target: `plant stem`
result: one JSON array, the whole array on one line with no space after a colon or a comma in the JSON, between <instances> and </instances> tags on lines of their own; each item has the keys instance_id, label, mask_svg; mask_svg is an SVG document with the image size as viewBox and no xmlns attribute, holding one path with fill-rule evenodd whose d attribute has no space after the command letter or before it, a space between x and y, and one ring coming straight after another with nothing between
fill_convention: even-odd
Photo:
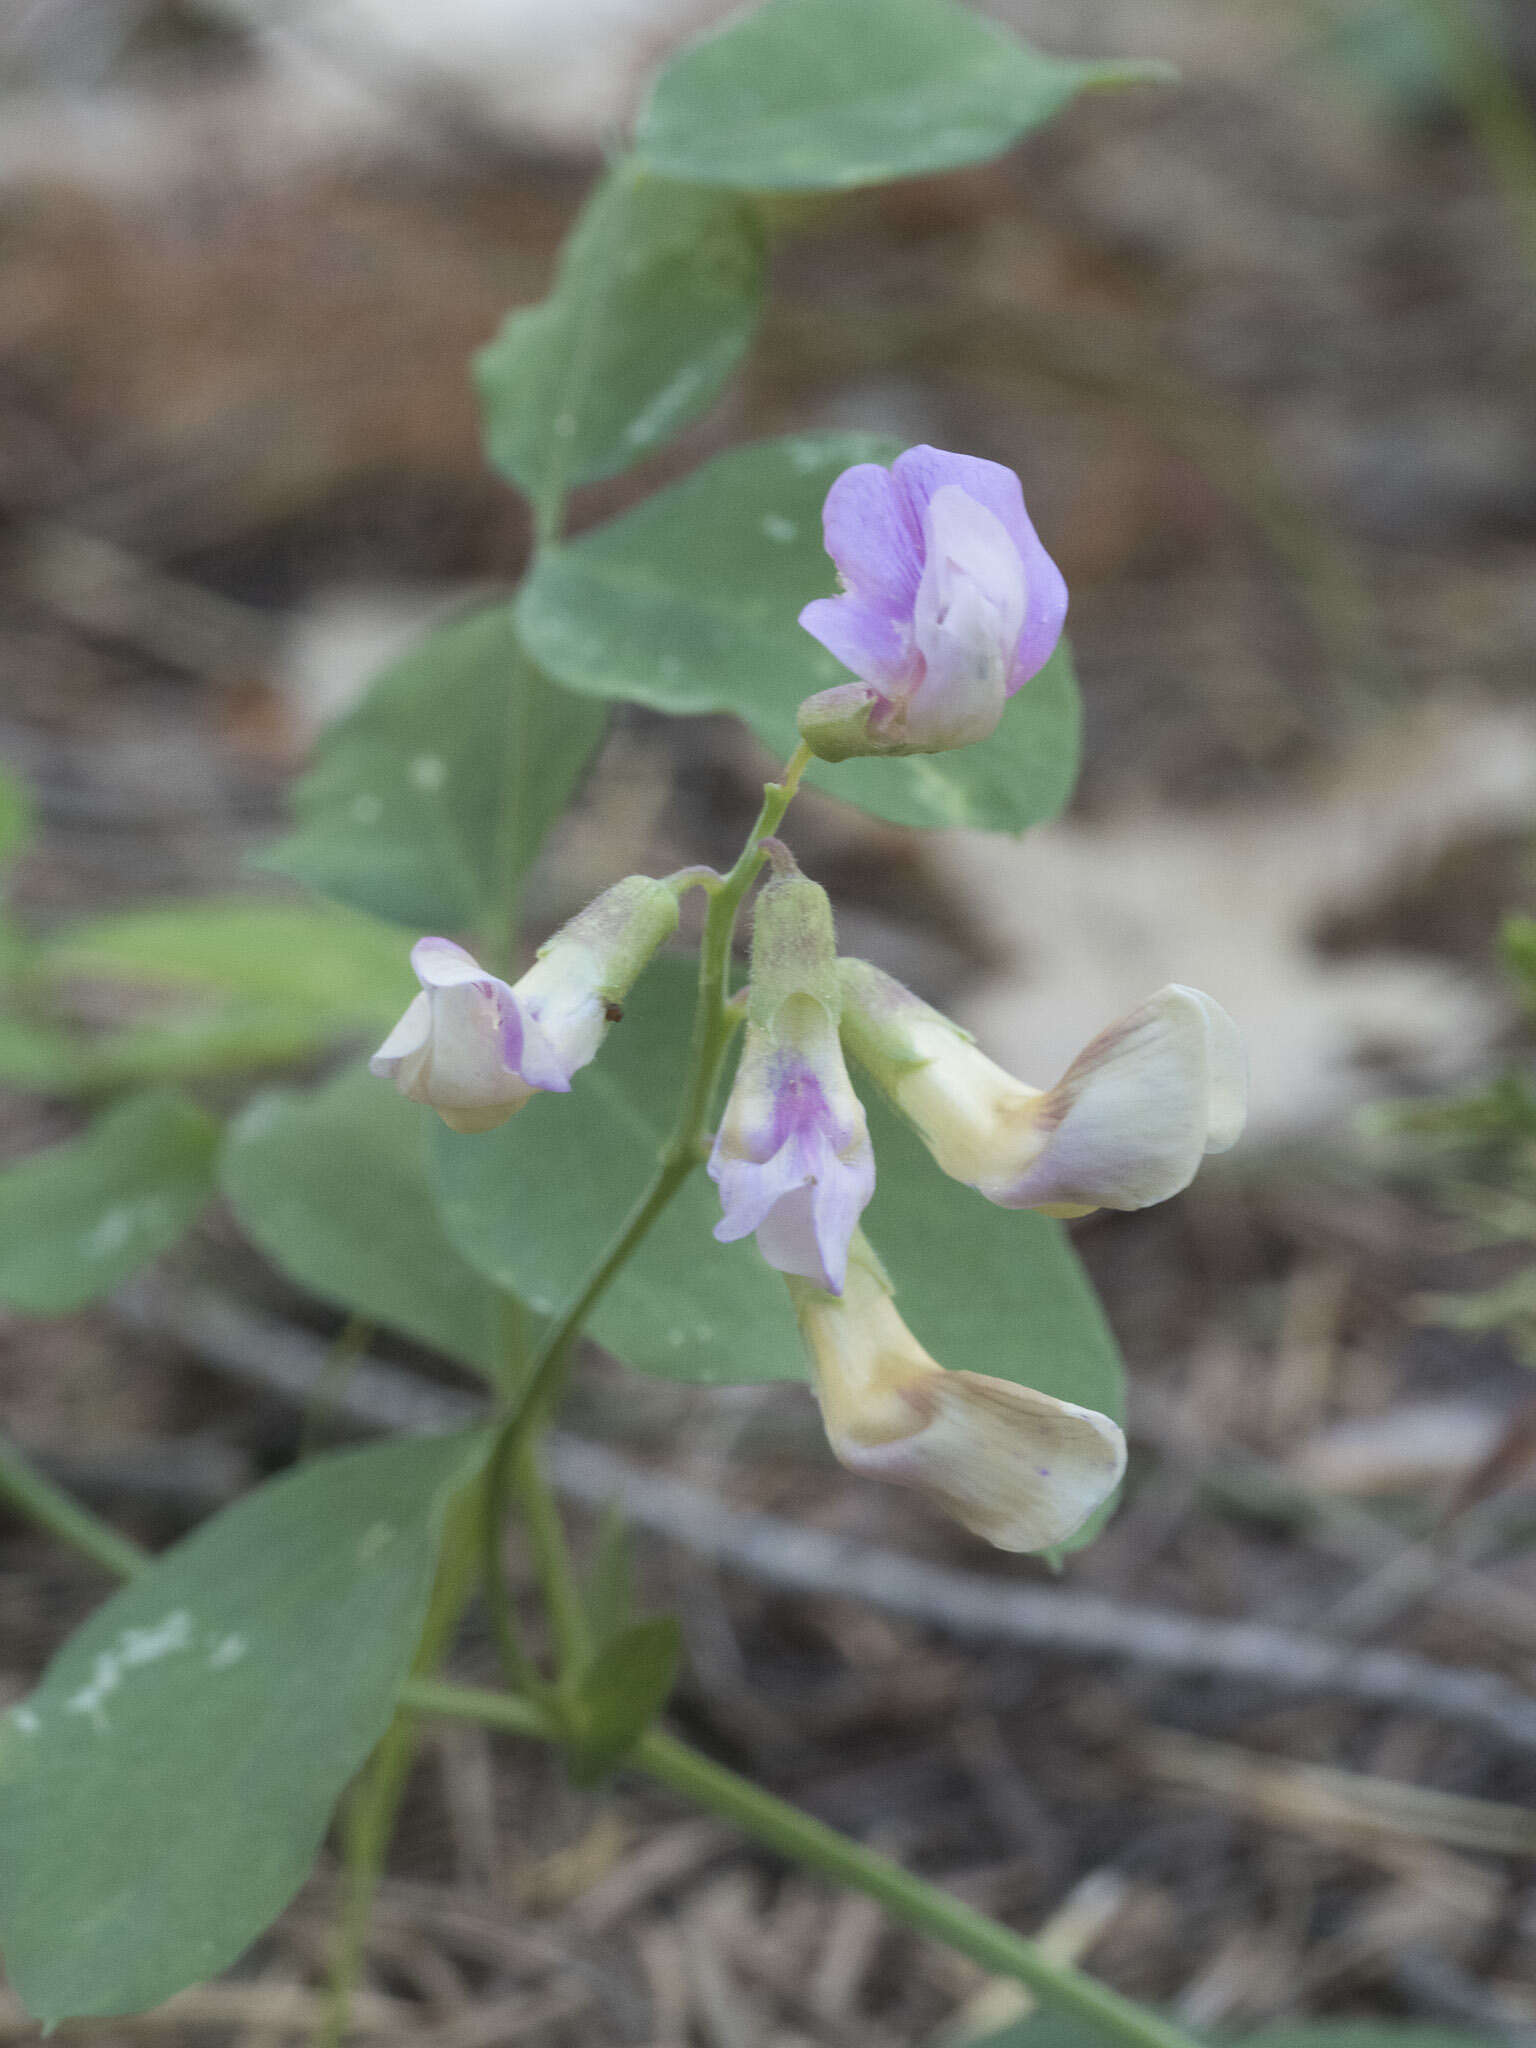
<instances>
[{"instance_id":1,"label":"plant stem","mask_svg":"<svg viewBox=\"0 0 1536 2048\"><path fill-rule=\"evenodd\" d=\"M590 1648L590 1631L585 1607L575 1575L560 1514L542 1473L536 1438L526 1435L520 1437L514 1467L514 1486L562 1669L573 1670L584 1664Z\"/></svg>"},{"instance_id":2,"label":"plant stem","mask_svg":"<svg viewBox=\"0 0 1536 2048\"><path fill-rule=\"evenodd\" d=\"M643 1736L627 1762L800 1865L864 1893L909 1927L940 1940L992 1972L1022 1981L1044 2001L1131 2048L1196 2048L1190 2036L1102 1984L1044 1954L1038 1946L907 1871L888 1858L848 1838L662 1732L654 1730ZM404 1696L420 1710L473 1719L517 1735L553 1742L560 1738L546 1712L534 1703L491 1692L445 1685L412 1684Z\"/></svg>"},{"instance_id":3,"label":"plant stem","mask_svg":"<svg viewBox=\"0 0 1536 2048\"><path fill-rule=\"evenodd\" d=\"M315 2037L315 2048L340 2048L348 2028L351 1996L362 1970L372 1909L399 1809L419 1745L417 1717L401 1707L347 1795L341 1816L346 1879L334 1958L329 1975L327 2009ZM477 1559L475 1540L477 1497L468 1493L453 1504L444 1533L439 1567L423 1630L412 1665L413 1677L430 1678L450 1649L474 1585Z\"/></svg>"},{"instance_id":4,"label":"plant stem","mask_svg":"<svg viewBox=\"0 0 1536 2048\"><path fill-rule=\"evenodd\" d=\"M43 1527L117 1577L132 1578L153 1561L145 1551L78 1504L39 1471L10 1443L0 1438L0 1497L37 1525Z\"/></svg>"},{"instance_id":5,"label":"plant stem","mask_svg":"<svg viewBox=\"0 0 1536 2048\"><path fill-rule=\"evenodd\" d=\"M735 1022L726 1012L733 932L740 906L766 859L761 844L782 819L813 756L802 741L788 763L782 782L767 784L758 817L733 868L712 888L701 945L698 989L689 1060L689 1079L673 1132L663 1148L651 1180L580 1291L557 1320L531 1365L523 1397L503 1424L488 1461L483 1484L482 1563L487 1597L509 1680L517 1690L528 1690L527 1660L508 1650L514 1639L501 1550L501 1532L525 1443L531 1443L556 1401L574 1342L594 1307L699 1162L719 1077ZM564 1656L571 1646L560 1634L574 1619L561 1594L550 1614ZM584 1616L570 1641L584 1640Z\"/></svg>"}]
</instances>

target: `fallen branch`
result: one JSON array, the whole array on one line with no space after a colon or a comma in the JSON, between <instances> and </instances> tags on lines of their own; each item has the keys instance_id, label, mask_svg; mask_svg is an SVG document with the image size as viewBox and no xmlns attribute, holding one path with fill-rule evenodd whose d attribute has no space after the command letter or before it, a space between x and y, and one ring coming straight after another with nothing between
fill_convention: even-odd
<instances>
[{"instance_id":1,"label":"fallen branch","mask_svg":"<svg viewBox=\"0 0 1536 2048\"><path fill-rule=\"evenodd\" d=\"M642 1469L600 1445L556 1431L549 1440L552 1479L560 1492L590 1507L617 1503L631 1522L764 1583L824 1597L850 1598L962 1638L1024 1644L1057 1655L1127 1662L1154 1670L1235 1680L1280 1695L1330 1695L1369 1705L1427 1714L1536 1754L1536 1700L1497 1674L1443 1666L1415 1655L1356 1646L1259 1624L1217 1621L1126 1604L1085 1592L1012 1583L997 1577L932 1565L766 1514L731 1508L714 1496L663 1473ZM370 1359L358 1359L329 1398L322 1386L328 1347L320 1340L205 1287L141 1281L118 1297L116 1306L134 1325L171 1336L223 1372L296 1401L330 1398L337 1412L371 1430L428 1433L466 1426L485 1411L479 1400Z\"/></svg>"}]
</instances>

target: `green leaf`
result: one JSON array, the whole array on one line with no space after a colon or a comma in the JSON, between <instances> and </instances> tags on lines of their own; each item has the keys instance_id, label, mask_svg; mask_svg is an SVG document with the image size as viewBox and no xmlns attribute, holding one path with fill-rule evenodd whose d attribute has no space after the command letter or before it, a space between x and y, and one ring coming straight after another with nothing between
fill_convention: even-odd
<instances>
[{"instance_id":1,"label":"green leaf","mask_svg":"<svg viewBox=\"0 0 1536 2048\"><path fill-rule=\"evenodd\" d=\"M43 951L42 970L56 981L75 979L138 988L168 997L224 998L288 1014L317 1033L389 1026L416 988L401 935L377 920L330 907L233 896L154 906L91 921L62 931Z\"/></svg>"},{"instance_id":2,"label":"green leaf","mask_svg":"<svg viewBox=\"0 0 1536 2048\"><path fill-rule=\"evenodd\" d=\"M773 0L685 49L660 76L637 127L640 160L666 176L758 191L847 189L981 162L1005 151L1086 89L1170 79L1170 68L1156 63L1067 61L1033 49L1006 29L946 0Z\"/></svg>"},{"instance_id":3,"label":"green leaf","mask_svg":"<svg viewBox=\"0 0 1536 2048\"><path fill-rule=\"evenodd\" d=\"M673 1687L682 1649L681 1631L675 1618L663 1617L635 1623L603 1645L583 1674L573 1700L578 1732L568 1751L570 1773L577 1783L590 1784L621 1762L664 1706Z\"/></svg>"},{"instance_id":4,"label":"green leaf","mask_svg":"<svg viewBox=\"0 0 1536 2048\"><path fill-rule=\"evenodd\" d=\"M437 1125L431 1144L442 1218L449 1238L477 1270L542 1313L552 1313L576 1295L648 1179L674 1118L684 1083L693 1004L694 969L666 958L654 964L631 993L597 1060L575 1077L570 1095L541 1094L509 1122L485 1134L463 1135ZM709 1235L720 1214L712 1185L698 1173L687 1182L601 1300L589 1325L596 1340L631 1366L681 1380L722 1383L801 1377L804 1370L785 1288L748 1242L718 1247Z\"/></svg>"},{"instance_id":5,"label":"green leaf","mask_svg":"<svg viewBox=\"0 0 1536 2048\"><path fill-rule=\"evenodd\" d=\"M675 1113L687 1059L694 975L679 961L665 960L645 975L597 1060L578 1077L569 1096L542 1096L500 1129L476 1137L435 1130L433 1147L446 1231L472 1265L547 1312L573 1299L645 1184ZM1010 1379L1119 1417L1123 1410L1122 1374L1114 1341L1061 1226L1043 1216L1000 1210L938 1170L916 1137L863 1082L879 1176L866 1227L895 1281L900 1309L919 1339L941 1363ZM601 1301L590 1324L595 1339L631 1366L672 1378L715 1383L801 1378L807 1370L785 1286L748 1241L721 1247L710 1236L720 1213L715 1190L701 1172L688 1181Z\"/></svg>"},{"instance_id":6,"label":"green leaf","mask_svg":"<svg viewBox=\"0 0 1536 2048\"><path fill-rule=\"evenodd\" d=\"M68 1095L84 1085L87 1069L73 1041L60 1030L43 1022L0 1012L0 1086L47 1095Z\"/></svg>"},{"instance_id":7,"label":"green leaf","mask_svg":"<svg viewBox=\"0 0 1536 2048\"><path fill-rule=\"evenodd\" d=\"M25 785L15 773L0 762L0 863L8 862L24 849L31 839L33 830L33 807L30 794Z\"/></svg>"},{"instance_id":8,"label":"green leaf","mask_svg":"<svg viewBox=\"0 0 1536 2048\"><path fill-rule=\"evenodd\" d=\"M475 362L491 462L541 506L555 506L570 486L619 473L655 449L713 401L749 345L759 317L764 284L764 235L754 209L738 197L663 180L625 162L600 182L566 245L553 292L540 305L514 313Z\"/></svg>"},{"instance_id":9,"label":"green leaf","mask_svg":"<svg viewBox=\"0 0 1536 2048\"><path fill-rule=\"evenodd\" d=\"M0 1173L0 1301L33 1315L61 1315L105 1295L141 1265L178 1241L213 1191L213 1162L219 1131L217 1122L175 1091L156 1091L119 1105L79 1137L26 1158Z\"/></svg>"},{"instance_id":10,"label":"green leaf","mask_svg":"<svg viewBox=\"0 0 1536 2048\"><path fill-rule=\"evenodd\" d=\"M634 1571L629 1529L620 1503L610 1500L600 1519L586 1580L584 1602L594 1638L601 1643L619 1634L628 1622L635 1605Z\"/></svg>"},{"instance_id":11,"label":"green leaf","mask_svg":"<svg viewBox=\"0 0 1536 2048\"><path fill-rule=\"evenodd\" d=\"M781 760L797 745L795 713L804 697L848 679L848 672L796 623L803 604L833 589L834 571L822 545L821 506L832 480L852 463L893 460L898 445L865 434L797 435L730 451L622 517L542 556L517 603L517 626L535 659L574 690L637 701L671 714L736 713ZM931 756L812 765L807 780L876 815L902 824L1020 830L1060 811L1070 794L1076 773L1080 713L1071 663L1064 648L1010 703L996 734L981 744Z\"/></svg>"},{"instance_id":12,"label":"green leaf","mask_svg":"<svg viewBox=\"0 0 1536 2048\"><path fill-rule=\"evenodd\" d=\"M1122 1419L1125 1381L1119 1355L1097 1299L1061 1224L1038 1214L1001 1209L940 1171L910 1128L885 1103L861 1073L854 1078L867 1107L878 1172L876 1196L863 1220L895 1284L899 1311L916 1336L940 1363L1016 1382Z\"/></svg>"},{"instance_id":13,"label":"green leaf","mask_svg":"<svg viewBox=\"0 0 1536 2048\"><path fill-rule=\"evenodd\" d=\"M384 671L357 708L321 737L314 764L293 792L297 829L258 858L260 867L285 874L347 904L419 930L460 931L485 921L532 862L602 736L605 714L539 675L522 652L503 601L438 627L417 649Z\"/></svg>"},{"instance_id":14,"label":"green leaf","mask_svg":"<svg viewBox=\"0 0 1536 2048\"><path fill-rule=\"evenodd\" d=\"M458 1255L444 1234L426 1176L424 1111L358 1067L309 1092L273 1091L257 1096L231 1126L221 1161L221 1185L244 1231L288 1276L322 1298L412 1336L473 1368L495 1375L501 1362L502 1306L494 1289Z\"/></svg>"},{"instance_id":15,"label":"green leaf","mask_svg":"<svg viewBox=\"0 0 1536 2048\"><path fill-rule=\"evenodd\" d=\"M0 1726L0 1942L13 1985L45 2025L68 2017L140 2011L227 1967L283 1908L310 1870L334 1803L387 1727L422 1626L445 1508L485 1451L480 1435L400 1441L317 1460L251 1494L195 1531L104 1606L60 1651L37 1691Z\"/></svg>"}]
</instances>

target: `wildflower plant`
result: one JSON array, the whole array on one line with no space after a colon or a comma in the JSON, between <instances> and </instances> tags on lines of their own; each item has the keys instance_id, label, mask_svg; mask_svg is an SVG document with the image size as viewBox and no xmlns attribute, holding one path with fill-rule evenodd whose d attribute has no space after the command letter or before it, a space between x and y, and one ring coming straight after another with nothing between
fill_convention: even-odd
<instances>
[{"instance_id":1,"label":"wildflower plant","mask_svg":"<svg viewBox=\"0 0 1536 2048\"><path fill-rule=\"evenodd\" d=\"M249 902L136 912L39 941L0 927L0 1075L47 1092L122 1092L84 1135L0 1175L0 1298L35 1314L96 1300L183 1236L216 1189L250 1239L293 1279L366 1324L401 1332L484 1376L490 1398L482 1425L318 1457L265 1484L151 1561L5 1454L6 1495L130 1582L73 1637L0 1732L0 1945L17 1991L42 2020L140 2010L236 1960L303 1882L343 1794L350 1893L335 1968L337 2036L390 1823L421 1717L453 1715L552 1743L582 1780L624 1764L646 1771L1112 2036L1170 2048L1177 2030L660 1732L680 1647L672 1621L615 1611L574 1569L539 1448L584 1334L632 1369L705 1384L809 1378L833 1453L859 1482L901 1485L1001 1550L1054 1552L1091 1534L1124 1472L1121 1375L1113 1343L1056 1218L1165 1200L1241 1128L1242 1066L1231 1023L1210 996L1173 986L1107 1028L1050 1087L1008 1076L956 1024L873 965L839 956L833 903L794 858L791 805L803 781L898 825L1020 831L1061 809L1076 773L1077 693L1062 630L1067 594L1012 472L983 456L807 431L729 451L577 539L567 533L571 492L636 464L712 402L758 324L773 194L834 193L995 156L1086 89L1146 77L1149 68L1050 59L948 0L772 0L677 56L576 224L545 302L514 314L476 362L491 460L531 501L538 545L525 583L439 628L325 737L296 795L296 825L262 863L315 892L309 904ZM740 716L780 762L730 869L618 878L521 965L517 915L528 871L598 748L609 701ZM77 979L153 984L171 1004L160 1025L86 1040L61 1030L51 996ZM373 1053L313 1084L261 1092L226 1122L227 1077L366 1035ZM436 1675L478 1590L497 1639L501 1689L448 1685ZM520 1526L542 1590L542 1632L510 1595L504 1550ZM0 855L25 840L21 798L0 807ZM677 950L680 905L702 902L697 954Z\"/></svg>"}]
</instances>

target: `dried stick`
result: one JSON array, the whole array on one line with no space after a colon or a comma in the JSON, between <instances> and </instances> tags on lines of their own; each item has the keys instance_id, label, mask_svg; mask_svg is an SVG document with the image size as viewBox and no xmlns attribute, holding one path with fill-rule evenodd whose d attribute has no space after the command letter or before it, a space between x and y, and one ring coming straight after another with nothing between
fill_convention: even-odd
<instances>
[{"instance_id":1,"label":"dried stick","mask_svg":"<svg viewBox=\"0 0 1536 2048\"><path fill-rule=\"evenodd\" d=\"M819 1596L858 1600L961 1638L1022 1643L1055 1655L1125 1662L1170 1673L1226 1678L1281 1695L1332 1695L1367 1705L1424 1713L1536 1754L1536 1699L1494 1673L1443 1666L1413 1654L1371 1649L1260 1624L1214 1621L925 1563L766 1514L730 1508L714 1496L663 1473L644 1470L600 1445L556 1431L549 1440L551 1478L562 1493L590 1507L617 1503L632 1522L758 1581ZM225 1373L299 1402L313 1396L329 1347L295 1327L247 1309L210 1288L141 1281L115 1298L127 1321L172 1337ZM365 1428L421 1434L462 1427L484 1411L479 1400L363 1358L353 1365L335 1403L342 1415Z\"/></svg>"}]
</instances>

